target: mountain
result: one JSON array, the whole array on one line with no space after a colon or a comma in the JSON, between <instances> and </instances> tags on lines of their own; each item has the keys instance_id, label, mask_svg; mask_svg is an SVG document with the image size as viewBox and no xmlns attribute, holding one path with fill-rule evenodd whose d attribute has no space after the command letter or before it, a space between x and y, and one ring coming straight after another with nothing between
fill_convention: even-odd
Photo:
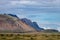
<instances>
[{"instance_id":1,"label":"mountain","mask_svg":"<svg viewBox=\"0 0 60 40\"><path fill-rule=\"evenodd\" d=\"M47 32L49 33L56 32L60 32L58 30L54 29L46 29L44 30L43 31L43 32Z\"/></svg>"},{"instance_id":2,"label":"mountain","mask_svg":"<svg viewBox=\"0 0 60 40\"><path fill-rule=\"evenodd\" d=\"M39 25L45 29L55 29L60 31L60 26L57 22L57 25L56 23L52 24L54 23L50 24L41 24Z\"/></svg>"},{"instance_id":3,"label":"mountain","mask_svg":"<svg viewBox=\"0 0 60 40\"><path fill-rule=\"evenodd\" d=\"M32 22L32 21L26 18L21 18L23 19L18 18L16 15L10 14L0 14L0 33L24 33L37 32L41 32L39 31L46 32L50 32L48 33L55 32L60 32L58 30L52 29L46 29L40 28L36 22Z\"/></svg>"},{"instance_id":4,"label":"mountain","mask_svg":"<svg viewBox=\"0 0 60 40\"><path fill-rule=\"evenodd\" d=\"M13 17L19 18L17 16L12 14L7 14L9 15Z\"/></svg>"},{"instance_id":5,"label":"mountain","mask_svg":"<svg viewBox=\"0 0 60 40\"><path fill-rule=\"evenodd\" d=\"M35 31L37 30L32 27L23 22L18 18L16 17L18 16L14 15L8 14L10 15L6 14L0 14L0 33L3 32L8 32L6 33L11 32L17 33L30 32L37 32Z\"/></svg>"},{"instance_id":6,"label":"mountain","mask_svg":"<svg viewBox=\"0 0 60 40\"><path fill-rule=\"evenodd\" d=\"M45 30L42 28L40 28L36 22L33 22L26 18L22 18L21 21L22 21L28 25L29 25L34 28L38 31Z\"/></svg>"},{"instance_id":7,"label":"mountain","mask_svg":"<svg viewBox=\"0 0 60 40\"><path fill-rule=\"evenodd\" d=\"M40 28L36 22L33 22L33 24L34 28L38 31L45 30L42 28Z\"/></svg>"}]
</instances>

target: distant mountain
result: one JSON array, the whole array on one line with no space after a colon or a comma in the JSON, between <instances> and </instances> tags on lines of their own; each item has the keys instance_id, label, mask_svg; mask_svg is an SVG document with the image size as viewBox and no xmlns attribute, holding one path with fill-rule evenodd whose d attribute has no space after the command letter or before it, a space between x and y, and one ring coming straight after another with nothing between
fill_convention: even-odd
<instances>
[{"instance_id":1,"label":"distant mountain","mask_svg":"<svg viewBox=\"0 0 60 40\"><path fill-rule=\"evenodd\" d=\"M45 30L42 28L40 28L36 22L33 22L33 24L34 28L38 31Z\"/></svg>"},{"instance_id":2,"label":"distant mountain","mask_svg":"<svg viewBox=\"0 0 60 40\"><path fill-rule=\"evenodd\" d=\"M17 17L16 15L8 14L10 15L6 14L0 14L0 33L3 32L8 32L6 33L11 32L17 32L15 33L19 32L17 33L28 32L37 32L36 29L35 29L32 27L31 27L25 23L23 22L18 18Z\"/></svg>"},{"instance_id":3,"label":"distant mountain","mask_svg":"<svg viewBox=\"0 0 60 40\"><path fill-rule=\"evenodd\" d=\"M33 22L26 18L24 18L20 20L22 21L30 26L34 28L38 31L45 30L42 28L40 28L36 22Z\"/></svg>"},{"instance_id":4,"label":"distant mountain","mask_svg":"<svg viewBox=\"0 0 60 40\"><path fill-rule=\"evenodd\" d=\"M46 29L53 29L60 30L60 25L58 24L54 24L56 23L52 24L54 23L50 24L40 24L40 26Z\"/></svg>"},{"instance_id":5,"label":"distant mountain","mask_svg":"<svg viewBox=\"0 0 60 40\"><path fill-rule=\"evenodd\" d=\"M56 32L60 32L58 30L54 29L46 29L44 30L43 31L43 32L47 32L49 33Z\"/></svg>"}]
</instances>

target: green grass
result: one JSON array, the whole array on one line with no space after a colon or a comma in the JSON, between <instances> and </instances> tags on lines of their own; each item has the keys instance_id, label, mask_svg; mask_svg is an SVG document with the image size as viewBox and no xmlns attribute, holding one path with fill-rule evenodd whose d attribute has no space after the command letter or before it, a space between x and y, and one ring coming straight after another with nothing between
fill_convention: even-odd
<instances>
[{"instance_id":1,"label":"green grass","mask_svg":"<svg viewBox=\"0 0 60 40\"><path fill-rule=\"evenodd\" d=\"M35 33L31 34L29 33L23 34L21 34L17 33L19 34L14 33L16 34L10 33L4 33L6 34L2 33L0 35L0 40L60 40L60 34L58 33L39 33L33 34Z\"/></svg>"}]
</instances>

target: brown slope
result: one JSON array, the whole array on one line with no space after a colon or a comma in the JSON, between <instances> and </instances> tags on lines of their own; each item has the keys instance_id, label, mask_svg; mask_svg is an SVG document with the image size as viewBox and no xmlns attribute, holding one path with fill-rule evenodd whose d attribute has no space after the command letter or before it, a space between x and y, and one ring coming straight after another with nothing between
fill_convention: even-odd
<instances>
[{"instance_id":1,"label":"brown slope","mask_svg":"<svg viewBox=\"0 0 60 40\"><path fill-rule=\"evenodd\" d=\"M35 32L36 30L23 22L19 19L18 18L7 15L1 15L0 13L0 32Z\"/></svg>"}]
</instances>

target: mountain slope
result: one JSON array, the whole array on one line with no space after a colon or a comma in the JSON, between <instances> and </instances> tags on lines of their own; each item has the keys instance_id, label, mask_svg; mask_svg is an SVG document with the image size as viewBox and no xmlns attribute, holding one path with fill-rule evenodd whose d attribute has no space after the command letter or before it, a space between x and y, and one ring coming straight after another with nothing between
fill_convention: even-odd
<instances>
[{"instance_id":1,"label":"mountain slope","mask_svg":"<svg viewBox=\"0 0 60 40\"><path fill-rule=\"evenodd\" d=\"M34 28L38 31L45 30L42 28L40 28L36 22L33 22L28 19L24 18L23 18L20 20Z\"/></svg>"},{"instance_id":2,"label":"mountain slope","mask_svg":"<svg viewBox=\"0 0 60 40\"><path fill-rule=\"evenodd\" d=\"M36 30L32 27L31 27L23 22L19 19L15 17L8 15L4 14L0 14L0 32L36 32Z\"/></svg>"}]
</instances>

